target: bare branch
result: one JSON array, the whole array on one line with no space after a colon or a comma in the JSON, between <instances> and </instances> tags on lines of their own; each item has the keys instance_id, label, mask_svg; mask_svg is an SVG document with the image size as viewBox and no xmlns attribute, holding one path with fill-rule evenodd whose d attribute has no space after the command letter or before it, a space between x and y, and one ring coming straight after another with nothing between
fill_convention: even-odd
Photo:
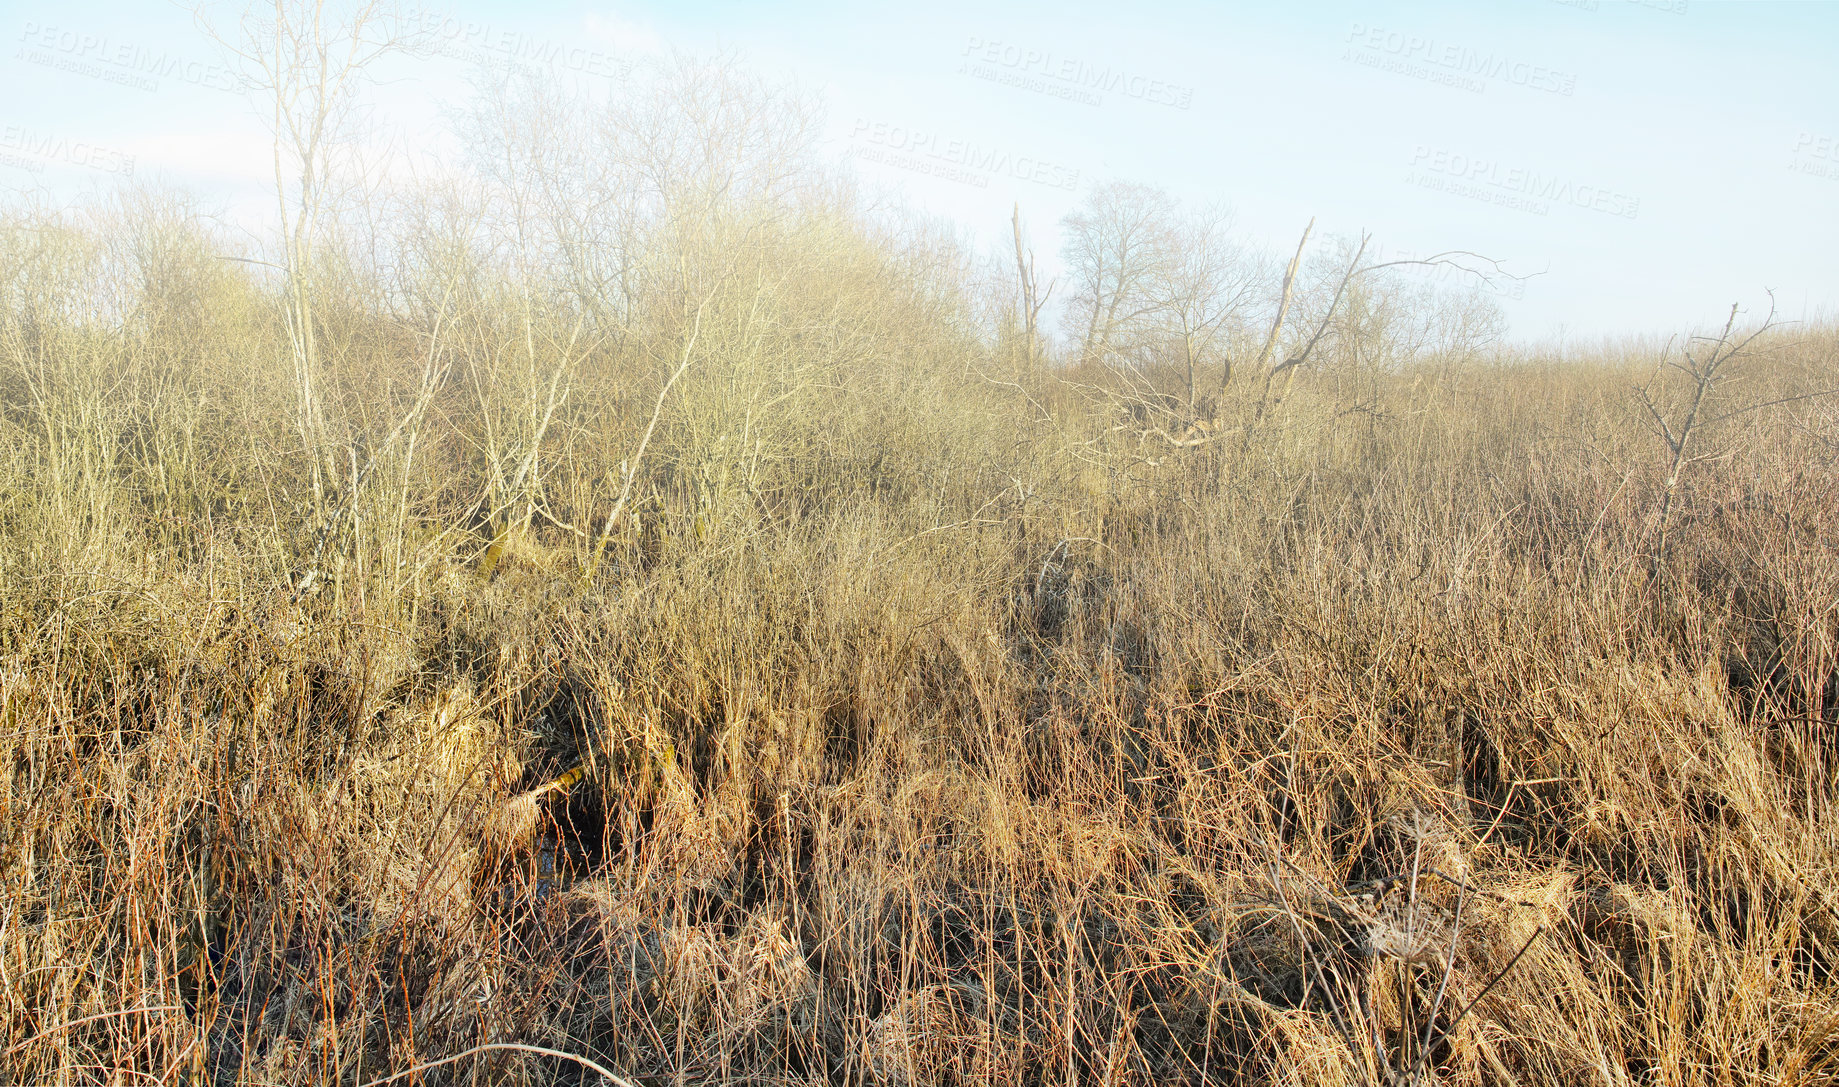
<instances>
[{"instance_id":1,"label":"bare branch","mask_svg":"<svg viewBox=\"0 0 1839 1087\"><path fill-rule=\"evenodd\" d=\"M1292 357L1276 368L1274 372L1280 372L1304 364L1325 335L1349 284L1357 273L1360 261L1371 238L1370 234L1363 233L1358 247L1338 285L1330 305L1324 313L1315 332L1300 353Z\"/></svg>"}]
</instances>

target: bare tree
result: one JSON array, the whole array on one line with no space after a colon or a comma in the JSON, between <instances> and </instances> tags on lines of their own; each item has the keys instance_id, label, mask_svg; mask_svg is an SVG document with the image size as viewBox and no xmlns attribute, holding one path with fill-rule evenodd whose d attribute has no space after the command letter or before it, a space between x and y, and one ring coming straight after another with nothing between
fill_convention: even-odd
<instances>
[{"instance_id":1,"label":"bare tree","mask_svg":"<svg viewBox=\"0 0 1839 1087\"><path fill-rule=\"evenodd\" d=\"M1227 367L1226 334L1246 319L1256 298L1260 269L1256 256L1230 237L1231 216L1216 204L1179 218L1170 237L1171 253L1149 291L1157 304L1157 324L1168 340L1172 340L1176 359L1184 375L1185 406L1190 419L1197 418L1197 374L1215 364Z\"/></svg>"},{"instance_id":2,"label":"bare tree","mask_svg":"<svg viewBox=\"0 0 1839 1087\"><path fill-rule=\"evenodd\" d=\"M1364 263L1371 236L1360 234L1343 256L1323 263L1315 286L1302 287L1304 260L1316 222L1307 224L1270 301L1269 323L1259 335L1249 327L1268 273L1266 261L1231 239L1226 215L1216 207L1184 215L1166 195L1143 186L1111 185L1094 191L1083 211L1068 217L1067 258L1076 280L1074 317L1085 322L1084 358L1119 358L1172 365L1179 373L1185 395L1178 399L1129 366L1120 370L1124 391L1104 390L1104 396L1120 402L1141 439L1153 437L1180 448L1209 444L1222 434L1227 394L1237 370L1232 347L1259 345L1249 364L1256 390L1246 427L1258 424L1285 396L1294 376L1343 330L1339 319L1345 300L1358 293L1360 277L1402 265L1448 265L1486 280L1505 274L1497 262L1463 251L1450 251L1422 259ZM1200 375L1216 365L1219 376L1214 396L1199 397ZM1291 337L1293 307L1307 314L1304 331Z\"/></svg>"},{"instance_id":3,"label":"bare tree","mask_svg":"<svg viewBox=\"0 0 1839 1087\"><path fill-rule=\"evenodd\" d=\"M341 186L349 181L355 160L350 154L358 92L375 61L408 41L392 12L379 0L368 0L341 16L324 0L273 0L271 5L252 6L241 16L234 31L219 28L204 6L193 10L198 24L238 63L244 83L266 115L273 134L273 168L278 219L282 227L280 266L286 277L285 325L290 345L297 402L297 429L311 462L310 483L315 518L323 527L329 513L326 489L328 476L341 470L329 445L318 389L321 368L319 334L315 317L317 250L324 221Z\"/></svg>"},{"instance_id":4,"label":"bare tree","mask_svg":"<svg viewBox=\"0 0 1839 1087\"><path fill-rule=\"evenodd\" d=\"M1671 528L1680 504L1684 474L1692 465L1716 455L1715 449L1702 451L1708 431L1733 418L1773 406L1835 395L1839 390L1825 389L1778 398L1732 402L1728 395L1729 386L1739 375L1732 366L1759 353L1757 341L1778 326L1774 296L1770 293L1770 309L1762 321L1746 333L1736 327L1741 308L1734 303L1719 335L1690 337L1676 359L1671 343L1662 353L1653 378L1633 391L1666 449L1666 472L1657 522L1655 547L1650 559L1650 575L1657 575L1664 561ZM1684 378L1684 389L1670 394L1660 388L1661 371L1670 370Z\"/></svg>"},{"instance_id":5,"label":"bare tree","mask_svg":"<svg viewBox=\"0 0 1839 1087\"><path fill-rule=\"evenodd\" d=\"M1253 421L1261 420L1269 409L1282 401L1297 372L1308 363L1322 345L1346 328L1340 319L1345 301L1359 292L1363 278L1387 269L1405 266L1450 266L1481 283L1491 283L1498 279L1524 279L1529 277L1505 273L1500 261L1467 251L1447 251L1424 258L1363 263L1373 235L1364 231L1349 245L1352 251L1345 261L1332 260L1326 264L1324 277L1314 291L1323 301L1313 328L1280 363L1274 363L1278 344L1295 295L1297 271L1314 224L1312 220L1286 273L1276 317L1255 367L1262 379ZM1272 385L1278 376L1285 377L1284 387L1272 398Z\"/></svg>"},{"instance_id":6,"label":"bare tree","mask_svg":"<svg viewBox=\"0 0 1839 1087\"><path fill-rule=\"evenodd\" d=\"M1297 268L1314 222L1313 218L1286 273L1278 314L1257 365L1262 381L1255 419L1261 419L1266 410L1274 377L1287 373L1293 377L1297 368L1304 365L1329 332L1334 316L1355 276L1361 271L1361 261L1371 237L1363 232L1353 255L1335 286L1329 302L1313 332L1297 352L1278 364L1266 367L1274 357L1272 350L1280 334L1292 299Z\"/></svg>"},{"instance_id":7,"label":"bare tree","mask_svg":"<svg viewBox=\"0 0 1839 1087\"><path fill-rule=\"evenodd\" d=\"M1018 203L1015 203L1012 215L1012 222L1017 270L1020 291L1021 311L1027 367L1031 370L1037 365L1039 346L1039 315L1052 293L1053 283L1049 284L1045 292L1041 291L1036 275L1033 252L1025 247Z\"/></svg>"},{"instance_id":8,"label":"bare tree","mask_svg":"<svg viewBox=\"0 0 1839 1087\"><path fill-rule=\"evenodd\" d=\"M1392 264L1366 265L1350 282L1329 318L1324 349L1318 349L1314 368L1326 378L1325 390L1333 398L1335 418L1357 413L1373 423L1386 414L1379 407L1386 376L1412 364L1430 364L1419 376L1431 378L1454 364L1473 360L1479 352L1498 341L1503 329L1503 315L1486 291L1474 288L1450 287L1390 272ZM1317 282L1298 302L1304 326L1316 326L1334 300L1332 290L1359 240L1345 239L1335 254L1322 254ZM1293 377L1299 368L1291 368L1285 377Z\"/></svg>"},{"instance_id":9,"label":"bare tree","mask_svg":"<svg viewBox=\"0 0 1839 1087\"><path fill-rule=\"evenodd\" d=\"M1131 349L1160 305L1158 298L1159 281L1167 274L1174 257L1175 202L1160 189L1140 184L1116 181L1095 187L1078 210L1063 218L1063 255L1072 286L1067 315L1079 337L1078 357L1083 361L1102 360L1120 349Z\"/></svg>"},{"instance_id":10,"label":"bare tree","mask_svg":"<svg viewBox=\"0 0 1839 1087\"><path fill-rule=\"evenodd\" d=\"M1289 262L1283 277L1276 310L1268 333L1253 366L1254 370L1261 376L1261 388L1260 401L1257 414L1261 417L1264 409L1264 399L1275 371L1270 367L1293 300L1298 270L1315 224L1313 217L1302 234L1295 253ZM1231 376L1231 368L1229 364L1222 372L1220 401L1223 405L1225 392Z\"/></svg>"}]
</instances>

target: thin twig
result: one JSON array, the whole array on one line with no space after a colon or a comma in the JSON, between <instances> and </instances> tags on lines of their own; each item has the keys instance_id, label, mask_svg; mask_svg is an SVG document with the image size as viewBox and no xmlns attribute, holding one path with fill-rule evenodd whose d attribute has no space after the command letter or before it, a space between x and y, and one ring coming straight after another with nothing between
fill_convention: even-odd
<instances>
[{"instance_id":1,"label":"thin twig","mask_svg":"<svg viewBox=\"0 0 1839 1087\"><path fill-rule=\"evenodd\" d=\"M183 1011L179 1006L166 1005L116 1010L93 1015L63 1023L45 1030L0 1052L0 1059L8 1056L50 1035L66 1029L109 1018L136 1014L175 1011Z\"/></svg>"},{"instance_id":2,"label":"thin twig","mask_svg":"<svg viewBox=\"0 0 1839 1087\"><path fill-rule=\"evenodd\" d=\"M519 1051L554 1057L574 1062L595 1072L619 1087L637 1087L632 1081L613 1072L588 1058L549 1048L515 1043L487 1043L443 1059L416 1065L387 1077L371 1080L360 1087L378 1087L417 1073L456 1062L470 1056L493 1050Z\"/></svg>"}]
</instances>

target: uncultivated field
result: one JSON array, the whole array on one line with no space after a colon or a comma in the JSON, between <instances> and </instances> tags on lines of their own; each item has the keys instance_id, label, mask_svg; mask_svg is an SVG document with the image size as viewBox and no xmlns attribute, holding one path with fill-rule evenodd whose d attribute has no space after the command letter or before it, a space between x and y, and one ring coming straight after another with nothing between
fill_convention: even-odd
<instances>
[{"instance_id":1,"label":"uncultivated field","mask_svg":"<svg viewBox=\"0 0 1839 1087\"><path fill-rule=\"evenodd\" d=\"M1475 335L1395 269L1347 280L1344 260L1302 261L1287 322L1279 254L1199 361L1162 327L1080 349L1037 330L1033 291L920 224L867 210L842 182L741 139L740 168L676 188L554 183L544 141L506 138L496 174L316 216L258 262L176 196L126 193L72 212L10 207L0 228L0 1073L7 1083L601 1083L587 1061L636 1083L1812 1085L1839 1081L1839 407L1839 336L1829 326L1761 325L1767 302L1681 338L1556 355ZM638 193L621 211L586 194Z\"/></svg>"}]
</instances>

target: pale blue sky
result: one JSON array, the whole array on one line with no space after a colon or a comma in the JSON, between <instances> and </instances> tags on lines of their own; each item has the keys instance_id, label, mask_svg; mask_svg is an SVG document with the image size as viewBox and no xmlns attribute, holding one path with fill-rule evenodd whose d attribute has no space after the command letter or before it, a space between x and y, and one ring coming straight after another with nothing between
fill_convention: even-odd
<instances>
[{"instance_id":1,"label":"pale blue sky","mask_svg":"<svg viewBox=\"0 0 1839 1087\"><path fill-rule=\"evenodd\" d=\"M1760 307L1773 287L1787 317L1832 315L1839 281L1839 3L1714 3L1703 0L1516 0L1502 3L1100 4L937 1L899 5L427 0L454 52L565 51L593 79L646 52L733 50L759 71L796 82L823 100L828 151L852 158L864 179L1001 245L1012 202L1020 201L1047 276L1053 275L1058 221L1091 182L1116 177L1160 184L1187 202L1228 201L1247 232L1275 248L1287 247L1312 215L1326 234L1371 230L1384 254L1476 249L1538 276L1499 299L1518 337L1667 332L1713 320L1735 300ZM235 217L259 217L271 159L264 134L184 8L161 3L0 1L0 190L40 189L59 200L127 173L194 189ZM443 148L433 105L462 93L467 61L438 56L399 64L375 95L378 116L405 128L422 148Z\"/></svg>"}]
</instances>

